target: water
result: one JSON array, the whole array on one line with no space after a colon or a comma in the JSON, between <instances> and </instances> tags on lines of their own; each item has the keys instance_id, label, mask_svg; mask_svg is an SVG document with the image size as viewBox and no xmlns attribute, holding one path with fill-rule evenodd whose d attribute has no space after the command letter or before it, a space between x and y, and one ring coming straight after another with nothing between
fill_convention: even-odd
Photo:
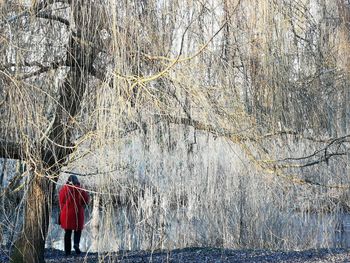
<instances>
[{"instance_id":1,"label":"water","mask_svg":"<svg viewBox=\"0 0 350 263\"><path fill-rule=\"evenodd\" d=\"M189 220L184 209L181 214L173 214L164 219L163 223L147 221L154 224L154 230L144 222L133 222L131 215L126 209L117 209L114 214L115 218L110 222L115 225L111 227L110 231L101 224L98 236L99 242L94 244L93 235L91 225L91 212L86 213L86 225L83 231L80 246L82 250L91 252L102 251L134 250L171 249L195 246L218 246L233 249L237 249L237 239L234 243L224 239L231 230L226 230L226 232L216 244L212 241L219 236L212 237L212 232L207 227L207 223L205 219L193 218ZM267 235L268 231L261 235L259 242L247 241L247 248L259 248L297 250L305 250L315 248L350 248L350 214L346 213L337 215L325 214L311 214L306 216L296 213L289 218L293 218L289 225L281 223L282 228L275 230L274 234L279 234L282 236L276 237L276 242L272 245L271 236ZM49 233L46 244L47 247L63 250L63 238L64 232L58 224L50 223ZM107 217L101 214L101 223L107 223ZM55 212L52 218L52 222L56 222ZM263 244L271 244L266 247ZM250 247L249 244L255 244Z\"/></svg>"}]
</instances>

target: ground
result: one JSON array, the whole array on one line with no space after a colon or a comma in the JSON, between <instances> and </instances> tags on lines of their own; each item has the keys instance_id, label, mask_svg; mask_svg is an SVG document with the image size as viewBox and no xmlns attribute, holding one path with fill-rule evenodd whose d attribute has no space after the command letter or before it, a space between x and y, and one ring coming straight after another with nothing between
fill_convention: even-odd
<instances>
[{"instance_id":1,"label":"ground","mask_svg":"<svg viewBox=\"0 0 350 263\"><path fill-rule=\"evenodd\" d=\"M298 262L350 262L350 250L342 249L326 249L302 251L294 251L288 252L261 250L233 250L213 248L187 248L170 251L154 251L153 253L148 251L122 251L118 253L113 253L98 255L95 253L83 253L80 255L74 255L66 257L63 251L50 249L46 251L45 258L46 262L56 263L71 262L86 262L90 263L97 262L117 262L128 263L155 262L153 263L168 262L178 263L187 262L203 262L210 263L233 262L287 262L291 263ZM0 262L8 262L5 249L0 252Z\"/></svg>"}]
</instances>

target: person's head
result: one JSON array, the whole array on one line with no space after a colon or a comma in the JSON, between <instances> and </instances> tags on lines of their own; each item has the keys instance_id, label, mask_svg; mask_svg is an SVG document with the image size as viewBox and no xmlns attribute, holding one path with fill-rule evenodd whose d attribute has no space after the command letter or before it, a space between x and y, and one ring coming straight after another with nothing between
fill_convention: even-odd
<instances>
[{"instance_id":1,"label":"person's head","mask_svg":"<svg viewBox=\"0 0 350 263\"><path fill-rule=\"evenodd\" d=\"M78 176L72 175L71 174L68 178L68 179L66 183L72 185L80 185L80 183L77 177Z\"/></svg>"}]
</instances>

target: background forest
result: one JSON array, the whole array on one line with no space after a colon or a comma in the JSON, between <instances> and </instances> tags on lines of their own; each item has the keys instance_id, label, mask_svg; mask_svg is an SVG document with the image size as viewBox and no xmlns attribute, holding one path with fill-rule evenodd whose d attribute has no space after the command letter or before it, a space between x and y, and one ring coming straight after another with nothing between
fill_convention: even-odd
<instances>
[{"instance_id":1,"label":"background forest","mask_svg":"<svg viewBox=\"0 0 350 263\"><path fill-rule=\"evenodd\" d=\"M123 249L172 249L193 246L207 246L231 248L267 248L289 250L341 246L347 246L350 200L349 192L350 124L350 2L343 0L141 0L126 1L106 0L0 0L0 240L3 246L10 245L13 260L17 262L43 262L44 246L55 246L54 230L57 206L57 191L71 173L75 173L89 192L92 200L87 209L86 249L99 252Z\"/></svg>"}]
</instances>

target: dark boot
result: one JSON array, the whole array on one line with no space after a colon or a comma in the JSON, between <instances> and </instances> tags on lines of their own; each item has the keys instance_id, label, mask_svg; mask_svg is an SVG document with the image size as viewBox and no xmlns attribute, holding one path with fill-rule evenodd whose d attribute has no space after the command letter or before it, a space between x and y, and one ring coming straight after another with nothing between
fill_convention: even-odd
<instances>
[{"instance_id":1,"label":"dark boot","mask_svg":"<svg viewBox=\"0 0 350 263\"><path fill-rule=\"evenodd\" d=\"M64 247L66 256L69 256L71 253L71 240L72 230L65 230L64 243Z\"/></svg>"}]
</instances>

